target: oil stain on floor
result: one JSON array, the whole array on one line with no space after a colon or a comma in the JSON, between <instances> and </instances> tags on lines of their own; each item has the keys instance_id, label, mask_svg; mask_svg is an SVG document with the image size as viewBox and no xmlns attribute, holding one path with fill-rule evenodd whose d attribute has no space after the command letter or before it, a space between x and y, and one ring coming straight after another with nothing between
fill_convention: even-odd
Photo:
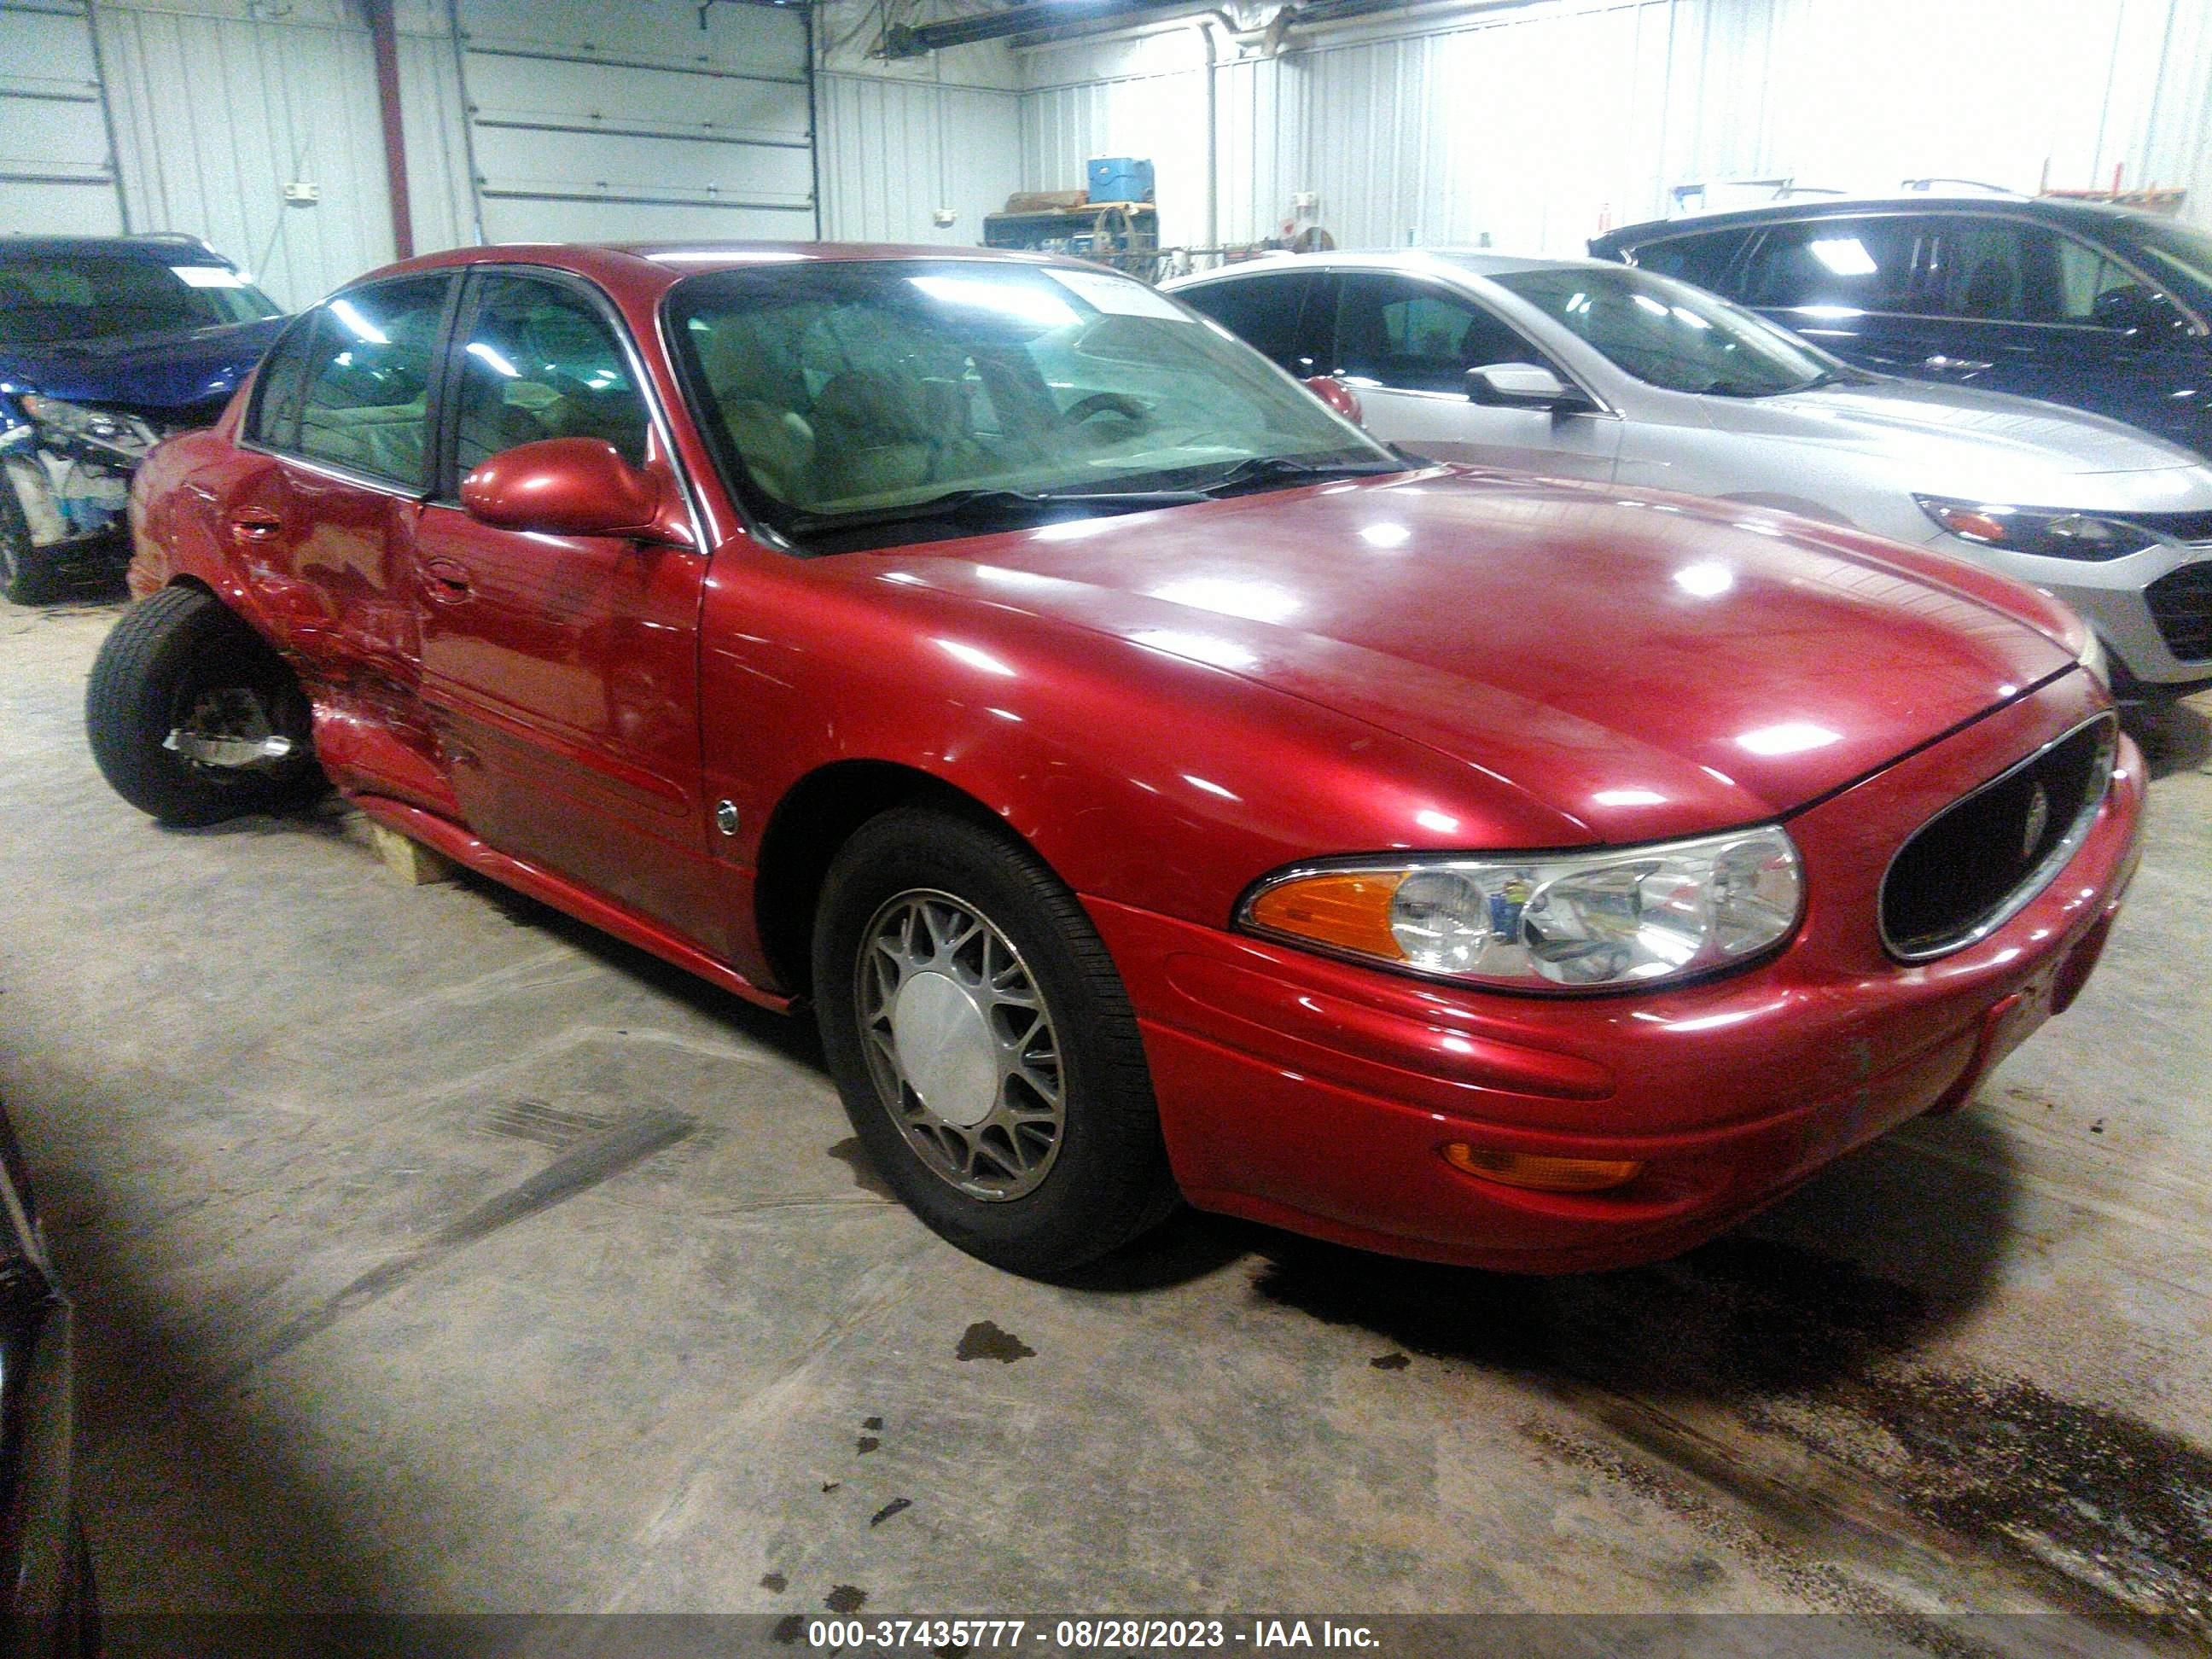
<instances>
[{"instance_id":1,"label":"oil stain on floor","mask_svg":"<svg viewBox=\"0 0 2212 1659\"><path fill-rule=\"evenodd\" d=\"M1735 1236L1656 1267L1566 1279L1514 1278L1397 1262L1297 1243L1287 1244L1255 1279L1258 1294L1325 1321L1363 1328L1415 1355L1474 1364L1668 1411L1684 1401L1726 1413L1733 1442L1794 1447L1859 1483L1881 1508L1964 1542L2086 1613L2212 1637L2212 1452L2123 1413L2057 1395L2021 1378L1929 1369L1910 1360L1929 1314L1916 1288L1867 1274L1854 1263L1776 1241ZM1737 1491L1755 1506L1771 1499L1749 1479Z\"/></svg>"}]
</instances>

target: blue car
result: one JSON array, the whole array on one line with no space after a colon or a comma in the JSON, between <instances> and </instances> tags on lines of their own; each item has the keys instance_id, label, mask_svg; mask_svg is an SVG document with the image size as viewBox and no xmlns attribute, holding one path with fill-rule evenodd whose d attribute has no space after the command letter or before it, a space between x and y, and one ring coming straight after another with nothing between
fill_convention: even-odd
<instances>
[{"instance_id":1,"label":"blue car","mask_svg":"<svg viewBox=\"0 0 2212 1659\"><path fill-rule=\"evenodd\" d=\"M130 555L123 525L130 477L148 449L170 433L210 425L283 325L282 311L238 268L195 238L164 235L129 238L10 238L0 241L0 592L15 601L37 598L63 574L119 570Z\"/></svg>"},{"instance_id":2,"label":"blue car","mask_svg":"<svg viewBox=\"0 0 2212 1659\"><path fill-rule=\"evenodd\" d=\"M1881 373L2037 398L2117 418L2212 458L2212 235L2158 216L2072 200L1987 194L1945 198L1920 193L1887 198L1801 200L1628 227L1592 240L1590 252L1692 282L1758 311L1859 367Z\"/></svg>"}]
</instances>

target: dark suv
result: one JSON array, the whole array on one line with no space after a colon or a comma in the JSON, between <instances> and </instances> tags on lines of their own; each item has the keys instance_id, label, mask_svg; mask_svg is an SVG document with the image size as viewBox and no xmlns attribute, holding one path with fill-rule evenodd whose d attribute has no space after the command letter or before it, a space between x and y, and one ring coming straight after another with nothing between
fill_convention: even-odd
<instances>
[{"instance_id":1,"label":"dark suv","mask_svg":"<svg viewBox=\"0 0 2212 1659\"><path fill-rule=\"evenodd\" d=\"M14 600L38 597L63 572L121 571L130 554L122 524L130 477L151 445L172 433L210 425L283 325L279 308L242 271L195 237L167 234L126 238L54 237L0 239L0 592Z\"/></svg>"},{"instance_id":2,"label":"dark suv","mask_svg":"<svg viewBox=\"0 0 2212 1659\"><path fill-rule=\"evenodd\" d=\"M1692 282L1756 309L1867 369L2035 397L2120 419L2212 457L2212 236L2162 217L2075 201L1993 195L1950 198L1921 194L1882 199L1802 201L1628 227L1591 240L1590 252Z\"/></svg>"}]
</instances>

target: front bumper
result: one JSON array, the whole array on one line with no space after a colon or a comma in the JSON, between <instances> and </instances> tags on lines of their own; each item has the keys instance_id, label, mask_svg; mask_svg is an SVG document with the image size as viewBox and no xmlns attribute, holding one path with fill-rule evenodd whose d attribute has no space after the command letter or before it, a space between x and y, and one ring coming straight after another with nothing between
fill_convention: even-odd
<instances>
[{"instance_id":1,"label":"front bumper","mask_svg":"<svg viewBox=\"0 0 2212 1659\"><path fill-rule=\"evenodd\" d=\"M2013 553L1941 532L1928 543L1930 550L1973 563L2045 590L2075 610L2095 631L2114 659L2136 681L2147 686L2183 686L2212 680L2212 653L2179 655L2146 598L2146 589L2173 572L2197 565L2212 566L2212 544L2156 544L2118 559L2100 562L2062 559Z\"/></svg>"},{"instance_id":2,"label":"front bumper","mask_svg":"<svg viewBox=\"0 0 2212 1659\"><path fill-rule=\"evenodd\" d=\"M2086 676L2073 673L1789 820L1808 869L1808 911L1796 937L1779 955L1746 972L1668 992L1575 998L1498 995L1386 974L1108 902L1087 902L1136 1005L1175 1171L1191 1202L1366 1249L1504 1270L1550 1273L1622 1266L1676 1253L1766 1206L1840 1155L1916 1115L1963 1104L1981 1076L2077 993L2094 964L2136 859L2143 784L2141 757L2130 744L2091 833L2061 874L2002 928L1966 951L1908 968L1881 952L1872 902L1891 851L1926 818L2094 710ZM1576 1195L1510 1188L1452 1168L1441 1153L1453 1141L1494 1151L1643 1162L1636 1180L1612 1191Z\"/></svg>"}]
</instances>

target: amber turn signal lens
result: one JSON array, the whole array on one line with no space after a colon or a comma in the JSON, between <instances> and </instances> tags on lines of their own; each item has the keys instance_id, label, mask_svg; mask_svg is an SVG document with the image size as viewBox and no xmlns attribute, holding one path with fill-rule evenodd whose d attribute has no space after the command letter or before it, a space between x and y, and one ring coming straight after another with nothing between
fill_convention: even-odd
<instances>
[{"instance_id":1,"label":"amber turn signal lens","mask_svg":"<svg viewBox=\"0 0 2212 1659\"><path fill-rule=\"evenodd\" d=\"M2008 533L2002 520L1988 512L1967 507L1948 505L1932 509L1938 521L1957 534L1982 542L2002 544L2008 539Z\"/></svg>"},{"instance_id":2,"label":"amber turn signal lens","mask_svg":"<svg viewBox=\"0 0 2212 1659\"><path fill-rule=\"evenodd\" d=\"M1505 1185L1555 1192L1589 1192L1620 1186L1634 1179L1645 1166L1639 1161L1580 1159L1474 1147L1463 1143L1449 1143L1443 1149L1446 1161L1464 1172Z\"/></svg>"},{"instance_id":3,"label":"amber turn signal lens","mask_svg":"<svg viewBox=\"0 0 2212 1659\"><path fill-rule=\"evenodd\" d=\"M1405 878L1405 872L1328 872L1284 882L1261 893L1249 910L1249 921L1260 928L1385 960L1401 961L1405 955L1390 927L1393 896Z\"/></svg>"}]
</instances>

